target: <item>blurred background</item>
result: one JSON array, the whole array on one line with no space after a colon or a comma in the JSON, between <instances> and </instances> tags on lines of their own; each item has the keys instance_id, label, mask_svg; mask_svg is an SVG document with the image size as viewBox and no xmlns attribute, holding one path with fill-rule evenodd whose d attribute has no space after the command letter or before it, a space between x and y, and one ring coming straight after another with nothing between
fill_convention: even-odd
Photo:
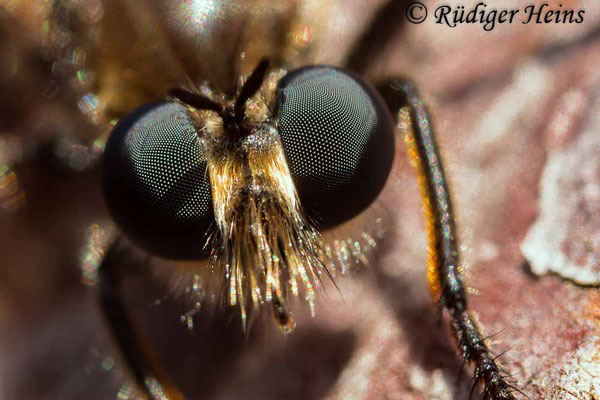
<instances>
[{"instance_id":1,"label":"blurred background","mask_svg":"<svg viewBox=\"0 0 600 400\"><path fill-rule=\"evenodd\" d=\"M149 0L70 0L38 1L0 0L0 399L139 399L109 334L98 304L95 271L115 231L100 193L98 163L109 129L117 119L144 103L164 97L170 86L206 80L225 91L234 87L236 74L245 74L264 56L291 68L313 62L345 66L375 83L389 76L407 76L416 82L433 116L455 202L471 305L496 355L508 350L500 359L514 382L531 399L600 399L600 113L600 3L581 0L548 1L548 9L585 10L583 23L499 24L489 32L476 23L452 27L435 23L434 11L439 5L460 3L425 2L429 17L420 24L410 24L404 16L410 1L318 1L294 2L193 0L164 2ZM296 331L288 337L281 336L267 319L257 321L246 337L236 319L224 312L201 309L190 332L180 320L190 305L170 293L169 287L132 260L125 284L126 298L171 375L190 399L466 399L472 386L470 368L459 377L461 365L446 323L430 299L425 276L426 241L418 188L402 140L398 142L395 169L379 201L387 211L385 240L380 243L369 268L339 281L343 298L334 293L320 302L315 319L300 314ZM523 10L530 2L494 0L486 8ZM467 11L478 3L464 1Z\"/></svg>"}]
</instances>

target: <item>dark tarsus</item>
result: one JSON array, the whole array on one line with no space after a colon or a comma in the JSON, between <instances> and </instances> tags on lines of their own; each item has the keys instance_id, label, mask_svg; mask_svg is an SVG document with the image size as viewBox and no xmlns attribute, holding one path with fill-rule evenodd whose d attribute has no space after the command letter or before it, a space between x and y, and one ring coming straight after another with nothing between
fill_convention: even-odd
<instances>
[{"instance_id":1,"label":"dark tarsus","mask_svg":"<svg viewBox=\"0 0 600 400\"><path fill-rule=\"evenodd\" d=\"M496 400L507 399L512 400L516 399L511 392L517 389L505 380L503 370L496 362L496 358L492 357L483 337L468 311L466 291L460 271L459 255L456 236L455 220L444 170L432 129L432 125L425 107L412 84L406 80L394 79L379 86L380 90L392 112L408 106L416 146L425 177L436 239L436 252L440 261L437 269L440 286L440 305L446 309L450 316L452 331L457 341L464 363L473 362L475 366L474 380L483 382L483 399Z\"/></svg>"},{"instance_id":2,"label":"dark tarsus","mask_svg":"<svg viewBox=\"0 0 600 400\"><path fill-rule=\"evenodd\" d=\"M506 381L502 368L496 362L496 358L492 357L483 337L468 311L465 287L459 269L459 256L456 240L456 232L449 191L428 114L413 85L406 81L392 80L380 86L380 91L391 110L399 110L404 107L408 107L411 117L416 145L423 166L434 222L434 229L437 240L437 251L440 262L437 270L441 289L440 298L440 305L446 309L450 315L451 327L465 363L473 362L475 366L474 381L482 381L484 399L495 400L516 400L512 392L519 390ZM152 355L142 344L144 339L137 334L119 292L119 275L116 269L121 257L117 242L108 251L99 269L101 299L103 308L119 346L138 383L154 398L147 385L147 379L161 377L160 384L172 387L153 361Z\"/></svg>"},{"instance_id":3,"label":"dark tarsus","mask_svg":"<svg viewBox=\"0 0 600 400\"><path fill-rule=\"evenodd\" d=\"M502 369L491 356L485 340L468 311L465 287L459 269L459 255L456 240L456 232L450 197L440 156L435 141L428 114L413 85L405 80L394 79L386 82L378 87L393 114L405 107L409 107L417 149L423 164L431 204L439 258L438 279L440 283L440 304L450 315L450 325L465 363L474 363L474 388L477 380L483 383L483 397L487 400L516 400L512 392L521 392L508 382ZM115 249L110 248L99 270L102 304L116 339L140 386L146 389L151 398L157 400L148 389L145 379L158 375L150 355L145 352L118 292L118 276L115 272ZM405 11L410 0L391 0L380 8L363 34L352 47L346 60L346 68L363 75L395 36L402 30L405 20ZM233 110L226 110L203 96L180 89L175 89L170 94L183 102L198 108L214 110L229 117L237 125L246 100L253 95L260 85L268 69L268 62L263 60L247 80L239 95Z\"/></svg>"}]
</instances>

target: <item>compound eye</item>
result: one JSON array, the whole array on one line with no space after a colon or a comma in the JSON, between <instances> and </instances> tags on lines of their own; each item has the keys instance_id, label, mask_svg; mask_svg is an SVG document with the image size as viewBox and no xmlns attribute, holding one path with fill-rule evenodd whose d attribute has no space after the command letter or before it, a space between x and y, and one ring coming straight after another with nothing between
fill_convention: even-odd
<instances>
[{"instance_id":1,"label":"compound eye","mask_svg":"<svg viewBox=\"0 0 600 400\"><path fill-rule=\"evenodd\" d=\"M333 67L313 66L293 71L280 80L278 87L277 114L279 129L287 161L302 205L306 212L318 222L321 227L332 226L346 221L357 215L371 204L382 190L391 169L394 153L394 126L392 118L384 102L373 88L359 78Z\"/></svg>"},{"instance_id":2,"label":"compound eye","mask_svg":"<svg viewBox=\"0 0 600 400\"><path fill-rule=\"evenodd\" d=\"M207 232L214 220L210 185L196 129L185 107L175 102L160 102L142 107L120 120L111 133L105 149L102 168L103 189L108 207L117 223L126 235L135 243L150 253L170 259L196 259L203 258Z\"/></svg>"}]
</instances>

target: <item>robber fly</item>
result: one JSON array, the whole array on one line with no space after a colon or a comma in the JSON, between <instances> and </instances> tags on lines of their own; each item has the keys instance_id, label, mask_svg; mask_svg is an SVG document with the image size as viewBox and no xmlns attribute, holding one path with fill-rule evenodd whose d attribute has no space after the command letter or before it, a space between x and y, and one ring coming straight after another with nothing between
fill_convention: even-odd
<instances>
[{"instance_id":1,"label":"robber fly","mask_svg":"<svg viewBox=\"0 0 600 400\"><path fill-rule=\"evenodd\" d=\"M339 268L345 247L331 246L324 237L331 231L360 217L375 203L389 175L395 154L396 123L410 123L407 145L420 180L429 237L428 280L434 299L450 316L452 330L464 361L475 365L475 378L482 383L485 399L513 399L512 389L469 312L462 278L451 197L429 115L413 84L401 77L370 84L358 74L363 67L357 53L350 51L350 69L305 62L315 30L302 24L302 8L293 2L275 6L262 16L247 8L207 1L146 6L141 3L97 2L84 5L57 3L52 10L58 51L66 51L86 62L75 63L79 79L98 93L91 101L94 117L119 120L110 130L102 161L105 200L123 237L153 257L188 261L184 267L192 277L209 272L218 283L223 303L238 310L244 326L260 308L270 308L278 325L288 334L294 327L291 298L303 298L312 310L320 286ZM120 292L120 240L105 253L97 271L102 306L111 330L137 383L153 399L183 399L181 391L172 383L135 328ZM167 38L185 31L178 56ZM127 19L118 16L133 13L143 24L127 25ZM167 23L157 22L151 8L159 8ZM221 44L217 49L206 44L207 37ZM72 49L93 49L79 55ZM92 30L85 25L86 20L94 22Z\"/></svg>"}]
</instances>

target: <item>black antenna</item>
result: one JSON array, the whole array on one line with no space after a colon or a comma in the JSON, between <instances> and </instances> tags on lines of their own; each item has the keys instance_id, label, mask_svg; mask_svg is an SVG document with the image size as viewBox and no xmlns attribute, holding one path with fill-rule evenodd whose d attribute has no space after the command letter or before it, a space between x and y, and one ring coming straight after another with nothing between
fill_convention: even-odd
<instances>
[{"instance_id":1,"label":"black antenna","mask_svg":"<svg viewBox=\"0 0 600 400\"><path fill-rule=\"evenodd\" d=\"M263 58L252 73L248 78L242 87L239 95L235 103L234 110L235 122L240 123L244 117L245 109L245 105L248 99L252 97L258 90L261 86L263 82L269 67L269 61Z\"/></svg>"},{"instance_id":2,"label":"black antenna","mask_svg":"<svg viewBox=\"0 0 600 400\"><path fill-rule=\"evenodd\" d=\"M175 88L170 90L169 94L184 103L198 109L205 109L215 111L221 114L222 110L222 106L208 98L200 94L196 93L180 88Z\"/></svg>"}]
</instances>

